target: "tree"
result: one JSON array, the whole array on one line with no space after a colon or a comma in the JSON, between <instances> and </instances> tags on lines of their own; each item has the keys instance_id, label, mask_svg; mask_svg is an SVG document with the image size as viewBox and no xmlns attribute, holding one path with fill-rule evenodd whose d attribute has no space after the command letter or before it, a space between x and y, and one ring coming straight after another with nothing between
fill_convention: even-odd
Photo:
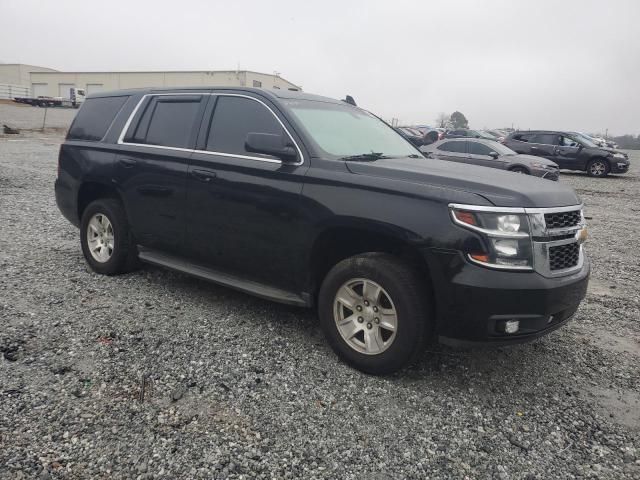
<instances>
[{"instance_id":1,"label":"tree","mask_svg":"<svg viewBox=\"0 0 640 480\"><path fill-rule=\"evenodd\" d=\"M448 125L450 121L450 115L444 112L440 112L437 117L435 121L436 123L436 127L441 128L446 128Z\"/></svg>"},{"instance_id":2,"label":"tree","mask_svg":"<svg viewBox=\"0 0 640 480\"><path fill-rule=\"evenodd\" d=\"M462 112L456 111L455 112L451 114L450 120L453 126L453 128L459 129L460 128L468 128L468 121Z\"/></svg>"}]
</instances>

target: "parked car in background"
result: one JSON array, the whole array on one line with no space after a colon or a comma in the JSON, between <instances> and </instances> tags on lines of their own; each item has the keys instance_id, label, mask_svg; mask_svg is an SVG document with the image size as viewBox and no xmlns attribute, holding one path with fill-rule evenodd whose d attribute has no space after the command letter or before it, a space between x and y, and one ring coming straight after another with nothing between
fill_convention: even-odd
<instances>
[{"instance_id":1,"label":"parked car in background","mask_svg":"<svg viewBox=\"0 0 640 480\"><path fill-rule=\"evenodd\" d=\"M464 129L455 129L447 131L444 135L444 138L484 138L490 140L495 140L495 137L478 130Z\"/></svg>"},{"instance_id":2,"label":"parked car in background","mask_svg":"<svg viewBox=\"0 0 640 480\"><path fill-rule=\"evenodd\" d=\"M421 132L413 128L409 127L394 127L395 130L414 145L418 147L424 145L425 142L424 137Z\"/></svg>"},{"instance_id":3,"label":"parked car in background","mask_svg":"<svg viewBox=\"0 0 640 480\"><path fill-rule=\"evenodd\" d=\"M502 143L518 153L538 156L554 161L562 169L586 171L588 175L595 177L604 177L611 173L618 174L627 172L630 164L626 153L609 147L600 147L586 136L575 132L545 131L521 131L511 133Z\"/></svg>"},{"instance_id":4,"label":"parked car in background","mask_svg":"<svg viewBox=\"0 0 640 480\"><path fill-rule=\"evenodd\" d=\"M508 132L507 132L500 130L494 129L490 129L492 130L483 130L493 136L498 140L496 141L501 141L508 136Z\"/></svg>"},{"instance_id":5,"label":"parked car in background","mask_svg":"<svg viewBox=\"0 0 640 480\"><path fill-rule=\"evenodd\" d=\"M293 91L252 88L193 88L137 89L96 94L85 100L60 148L55 192L58 208L69 221L80 228L80 245L88 266L98 274L113 275L133 270L139 260L179 271L270 300L318 309L319 322L331 347L349 364L371 374L394 372L419 356L427 341L503 344L531 341L568 323L586 294L590 267L583 245L587 233L581 200L569 186L475 166L430 160L375 115L343 101Z\"/></svg>"},{"instance_id":6,"label":"parked car in background","mask_svg":"<svg viewBox=\"0 0 640 480\"><path fill-rule=\"evenodd\" d=\"M426 125L419 125L412 128L414 128L422 133L424 139L423 144L427 145L433 143L441 138L441 129L434 128Z\"/></svg>"},{"instance_id":7,"label":"parked car in background","mask_svg":"<svg viewBox=\"0 0 640 480\"><path fill-rule=\"evenodd\" d=\"M433 158L500 169L523 174L527 174L551 180L557 181L559 176L558 165L551 161L539 157L518 154L509 148L495 141L483 139L446 139L427 146L420 147L421 151L429 158Z\"/></svg>"}]
</instances>

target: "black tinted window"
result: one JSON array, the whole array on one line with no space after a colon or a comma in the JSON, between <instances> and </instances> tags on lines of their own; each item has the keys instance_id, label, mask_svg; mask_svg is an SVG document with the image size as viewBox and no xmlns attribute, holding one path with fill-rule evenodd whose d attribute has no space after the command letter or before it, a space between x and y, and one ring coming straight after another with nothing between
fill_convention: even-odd
<instances>
[{"instance_id":1,"label":"black tinted window","mask_svg":"<svg viewBox=\"0 0 640 480\"><path fill-rule=\"evenodd\" d=\"M490 152L494 151L493 149L481 143L475 142L468 142L469 153L471 154L480 155L486 155L488 156Z\"/></svg>"},{"instance_id":2,"label":"black tinted window","mask_svg":"<svg viewBox=\"0 0 640 480\"><path fill-rule=\"evenodd\" d=\"M518 141L525 142L530 142L532 138L535 135L531 134L517 134L513 136L513 139Z\"/></svg>"},{"instance_id":3,"label":"black tinted window","mask_svg":"<svg viewBox=\"0 0 640 480\"><path fill-rule=\"evenodd\" d=\"M115 117L129 97L127 96L114 97L92 98L85 101L77 114L69 131L67 138L72 139L95 141L101 140L104 136L109 128Z\"/></svg>"},{"instance_id":4,"label":"black tinted window","mask_svg":"<svg viewBox=\"0 0 640 480\"><path fill-rule=\"evenodd\" d=\"M556 145L558 140L558 136L553 134L535 134L529 141L530 143L534 143L550 145Z\"/></svg>"},{"instance_id":5,"label":"black tinted window","mask_svg":"<svg viewBox=\"0 0 640 480\"><path fill-rule=\"evenodd\" d=\"M248 133L284 134L282 127L271 112L265 106L254 100L242 97L220 96L217 101L209 132L206 149L212 151L245 155L255 156L257 154L245 151L245 143Z\"/></svg>"},{"instance_id":6,"label":"black tinted window","mask_svg":"<svg viewBox=\"0 0 640 480\"><path fill-rule=\"evenodd\" d=\"M441 145L437 148L444 151L460 153L466 153L466 141L449 141L451 142L446 142Z\"/></svg>"},{"instance_id":7,"label":"black tinted window","mask_svg":"<svg viewBox=\"0 0 640 480\"><path fill-rule=\"evenodd\" d=\"M140 143L183 148L188 148L195 133L194 129L198 118L202 96L174 96L173 97L157 96L152 98L138 124L132 140L136 143Z\"/></svg>"}]
</instances>

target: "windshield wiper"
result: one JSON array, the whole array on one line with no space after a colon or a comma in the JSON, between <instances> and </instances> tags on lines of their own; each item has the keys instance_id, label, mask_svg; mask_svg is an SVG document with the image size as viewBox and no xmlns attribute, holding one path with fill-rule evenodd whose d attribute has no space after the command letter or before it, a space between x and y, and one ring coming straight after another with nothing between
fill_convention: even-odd
<instances>
[{"instance_id":1,"label":"windshield wiper","mask_svg":"<svg viewBox=\"0 0 640 480\"><path fill-rule=\"evenodd\" d=\"M342 157L341 156L340 160L349 161L373 161L384 158L390 158L379 152L371 152L367 153L348 156Z\"/></svg>"}]
</instances>

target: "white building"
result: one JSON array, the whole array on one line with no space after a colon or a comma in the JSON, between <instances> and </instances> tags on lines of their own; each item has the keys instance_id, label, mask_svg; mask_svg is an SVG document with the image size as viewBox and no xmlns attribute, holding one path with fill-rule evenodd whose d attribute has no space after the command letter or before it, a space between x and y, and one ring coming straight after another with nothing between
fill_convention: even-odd
<instances>
[{"instance_id":1,"label":"white building","mask_svg":"<svg viewBox=\"0 0 640 480\"><path fill-rule=\"evenodd\" d=\"M301 90L301 88L277 75L243 70L233 71L171 71L105 72L62 72L43 67L17 64L0 64L0 92L3 84L29 88L29 92L26 96L44 96L69 98L69 91L71 87L84 88L88 94L104 91L133 88L197 86L242 86Z\"/></svg>"}]
</instances>

